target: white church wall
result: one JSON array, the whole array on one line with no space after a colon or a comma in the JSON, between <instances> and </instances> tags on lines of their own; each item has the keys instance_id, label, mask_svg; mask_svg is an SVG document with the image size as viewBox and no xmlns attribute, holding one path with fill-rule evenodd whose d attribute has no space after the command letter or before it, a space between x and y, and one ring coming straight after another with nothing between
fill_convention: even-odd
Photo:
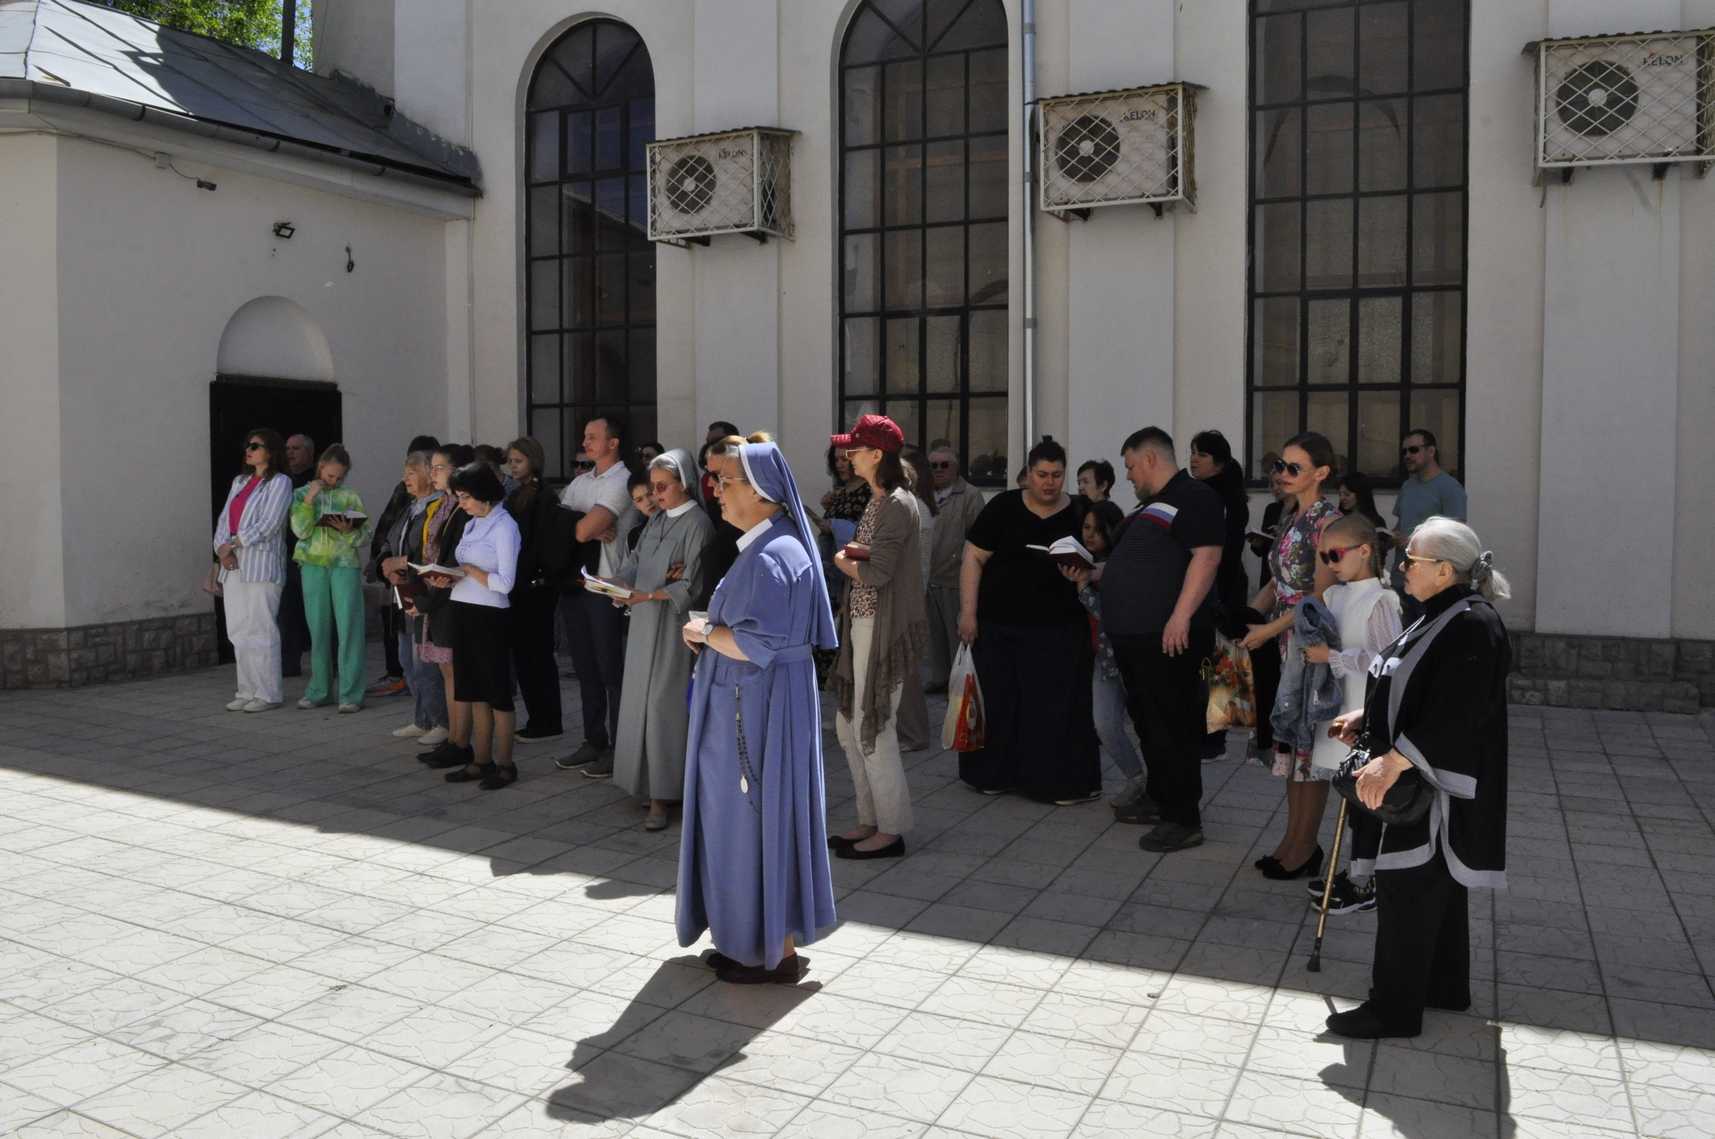
<instances>
[{"instance_id":1,"label":"white church wall","mask_svg":"<svg viewBox=\"0 0 1715 1139\"><path fill-rule=\"evenodd\" d=\"M208 565L208 385L214 378L222 334L237 308L255 297L284 297L299 305L325 338L343 400L344 441L355 459L351 483L378 509L395 484L404 447L418 431L439 431L446 418L443 221L224 170L191 166L186 171L213 179L220 188L211 194L124 151L64 140L58 170L59 378L64 534L67 575L63 622L71 625L203 612L208 602L196 587ZM272 224L288 218L297 228L291 241L274 239Z\"/></svg>"},{"instance_id":2,"label":"white church wall","mask_svg":"<svg viewBox=\"0 0 1715 1139\"><path fill-rule=\"evenodd\" d=\"M61 410L59 397L60 315L57 305L61 280L55 247L58 207L55 181L61 143L49 136L0 135L0 262L9 268L0 274L0 343L5 346L0 371L0 388L5 394L5 414L0 416L0 454L4 454L7 492L0 495L0 532L7 535L8 572L0 575L0 626L53 628L65 625L65 558L62 540L61 471L77 462L60 447Z\"/></svg>"}]
</instances>

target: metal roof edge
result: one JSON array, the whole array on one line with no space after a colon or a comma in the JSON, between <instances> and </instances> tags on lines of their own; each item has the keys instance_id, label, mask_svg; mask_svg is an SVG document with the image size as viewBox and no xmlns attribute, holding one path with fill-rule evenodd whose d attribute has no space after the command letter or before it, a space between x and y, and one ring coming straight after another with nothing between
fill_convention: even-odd
<instances>
[{"instance_id":1,"label":"metal roof edge","mask_svg":"<svg viewBox=\"0 0 1715 1139\"><path fill-rule=\"evenodd\" d=\"M662 144L698 141L725 136L756 132L785 136L795 136L802 133L796 129L773 126L751 125L741 126L657 139L646 145L653 146Z\"/></svg>"},{"instance_id":2,"label":"metal roof edge","mask_svg":"<svg viewBox=\"0 0 1715 1139\"><path fill-rule=\"evenodd\" d=\"M1693 36L1715 36L1715 26L1698 28L1642 30L1622 32L1596 33L1584 35L1549 37L1528 42L1522 49L1522 54L1532 54L1541 47L1561 43L1646 38L1663 38Z\"/></svg>"},{"instance_id":3,"label":"metal roof edge","mask_svg":"<svg viewBox=\"0 0 1715 1139\"><path fill-rule=\"evenodd\" d=\"M1088 98L1156 91L1177 87L1195 91L1204 91L1209 89L1207 85L1181 80L1171 80L1160 83L1119 88L1080 92L1071 92L1050 96L1038 96L1037 104L1065 99Z\"/></svg>"}]
</instances>

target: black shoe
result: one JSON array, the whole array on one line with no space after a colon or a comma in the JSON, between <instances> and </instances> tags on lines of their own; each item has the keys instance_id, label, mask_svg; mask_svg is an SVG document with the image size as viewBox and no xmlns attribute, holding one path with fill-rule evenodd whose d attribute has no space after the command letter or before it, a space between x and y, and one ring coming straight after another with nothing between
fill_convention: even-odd
<instances>
[{"instance_id":1,"label":"black shoe","mask_svg":"<svg viewBox=\"0 0 1715 1139\"><path fill-rule=\"evenodd\" d=\"M1324 857L1324 850L1318 845L1310 856L1296 868L1288 869L1277 862L1263 868L1261 872L1264 877L1273 880L1288 880L1317 876L1320 872Z\"/></svg>"},{"instance_id":2,"label":"black shoe","mask_svg":"<svg viewBox=\"0 0 1715 1139\"><path fill-rule=\"evenodd\" d=\"M1138 846L1144 850L1159 853L1170 853L1202 845L1205 839L1201 828L1165 820L1139 839Z\"/></svg>"},{"instance_id":3,"label":"black shoe","mask_svg":"<svg viewBox=\"0 0 1715 1139\"><path fill-rule=\"evenodd\" d=\"M973 784L967 782L965 785L978 793L987 796L996 796L1007 794L1012 788L989 788L979 787Z\"/></svg>"},{"instance_id":4,"label":"black shoe","mask_svg":"<svg viewBox=\"0 0 1715 1139\"><path fill-rule=\"evenodd\" d=\"M840 835L829 835L827 842L829 849L837 852L844 848L849 848L859 841L864 841L864 839L853 839Z\"/></svg>"},{"instance_id":5,"label":"black shoe","mask_svg":"<svg viewBox=\"0 0 1715 1139\"><path fill-rule=\"evenodd\" d=\"M1354 1009L1330 1015L1325 1022L1328 1031L1336 1035L1354 1039L1370 1039L1412 1037L1420 1034L1422 1026L1389 1026L1367 1001Z\"/></svg>"},{"instance_id":6,"label":"black shoe","mask_svg":"<svg viewBox=\"0 0 1715 1139\"><path fill-rule=\"evenodd\" d=\"M1141 795L1125 805L1113 807L1114 821L1125 824L1144 825L1159 823L1161 819L1160 806L1146 795Z\"/></svg>"},{"instance_id":7,"label":"black shoe","mask_svg":"<svg viewBox=\"0 0 1715 1139\"><path fill-rule=\"evenodd\" d=\"M723 970L745 968L740 963L717 950L711 949L703 955L702 959L704 963L717 972Z\"/></svg>"},{"instance_id":8,"label":"black shoe","mask_svg":"<svg viewBox=\"0 0 1715 1139\"><path fill-rule=\"evenodd\" d=\"M1100 788L1069 797L1052 800L1054 806L1069 806L1080 805L1100 799L1102 795Z\"/></svg>"},{"instance_id":9,"label":"black shoe","mask_svg":"<svg viewBox=\"0 0 1715 1139\"><path fill-rule=\"evenodd\" d=\"M486 779L496 771L496 765L491 762L477 766L474 772L469 764L457 770L450 771L443 777L447 783L457 783L472 782Z\"/></svg>"},{"instance_id":10,"label":"black shoe","mask_svg":"<svg viewBox=\"0 0 1715 1139\"><path fill-rule=\"evenodd\" d=\"M433 769L443 769L466 765L473 762L473 752L471 748L454 744L448 741L429 752L419 755L418 760Z\"/></svg>"},{"instance_id":11,"label":"black shoe","mask_svg":"<svg viewBox=\"0 0 1715 1139\"><path fill-rule=\"evenodd\" d=\"M603 752L600 758L582 768L581 773L583 777L596 780L611 779L614 773L614 760L611 752Z\"/></svg>"},{"instance_id":12,"label":"black shoe","mask_svg":"<svg viewBox=\"0 0 1715 1139\"><path fill-rule=\"evenodd\" d=\"M510 785L517 781L518 772L515 764L498 765L490 763L488 772L480 781L479 788L483 790L491 790L500 789Z\"/></svg>"},{"instance_id":13,"label":"black shoe","mask_svg":"<svg viewBox=\"0 0 1715 1139\"><path fill-rule=\"evenodd\" d=\"M514 737L517 742L527 744L560 737L563 733L563 729L538 729L533 725L529 725L515 732Z\"/></svg>"},{"instance_id":14,"label":"black shoe","mask_svg":"<svg viewBox=\"0 0 1715 1139\"><path fill-rule=\"evenodd\" d=\"M854 844L834 849L835 856L840 859L857 860L885 859L902 857L907 851L902 836L886 846L871 850L861 850Z\"/></svg>"},{"instance_id":15,"label":"black shoe","mask_svg":"<svg viewBox=\"0 0 1715 1139\"><path fill-rule=\"evenodd\" d=\"M602 756L607 748L586 741L570 755L556 760L554 765L561 770L576 770L597 762Z\"/></svg>"},{"instance_id":16,"label":"black shoe","mask_svg":"<svg viewBox=\"0 0 1715 1139\"><path fill-rule=\"evenodd\" d=\"M771 970L761 966L746 966L734 962L726 967L716 967L718 980L733 984L755 985L760 984L779 984L796 985L808 970L808 959L797 953L790 957L784 958L776 968Z\"/></svg>"},{"instance_id":17,"label":"black shoe","mask_svg":"<svg viewBox=\"0 0 1715 1139\"><path fill-rule=\"evenodd\" d=\"M1360 885L1353 882L1346 871L1340 871L1335 876L1330 894L1328 912L1332 914L1343 914L1374 909L1376 904L1375 884L1373 878ZM1307 883L1307 890L1312 908L1320 908L1324 890L1324 879L1318 878Z\"/></svg>"}]
</instances>

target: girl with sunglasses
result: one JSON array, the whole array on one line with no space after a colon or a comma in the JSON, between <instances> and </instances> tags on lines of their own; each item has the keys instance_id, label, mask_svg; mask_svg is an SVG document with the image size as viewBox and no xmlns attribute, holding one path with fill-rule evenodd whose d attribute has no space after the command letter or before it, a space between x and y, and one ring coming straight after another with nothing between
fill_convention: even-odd
<instances>
[{"instance_id":1,"label":"girl with sunglasses","mask_svg":"<svg viewBox=\"0 0 1715 1139\"><path fill-rule=\"evenodd\" d=\"M1318 556L1323 565L1331 567L1338 580L1326 590L1324 601L1336 620L1340 649L1332 649L1326 644L1307 646L1300 651L1308 664L1326 664L1343 687L1342 714L1362 710L1371 668L1378 655L1399 636L1402 627L1400 598L1381 581L1383 549L1376 526L1361 514L1346 514L1329 525L1321 537ZM1335 877L1329 912L1337 914L1370 909L1375 905L1373 874L1382 831L1375 817L1360 812L1349 812L1354 837L1349 868ZM1320 732L1311 757L1316 778L1330 781L1351 749L1326 732ZM1318 877L1308 884L1313 903L1320 905L1324 882Z\"/></svg>"},{"instance_id":2,"label":"girl with sunglasses","mask_svg":"<svg viewBox=\"0 0 1715 1139\"><path fill-rule=\"evenodd\" d=\"M1272 579L1252 600L1251 608L1269 615L1268 623L1250 626L1242 644L1255 652L1274 642L1282 658L1294 648L1291 633L1298 604L1312 595L1320 599L1335 579L1334 571L1317 557L1317 546L1326 528L1341 515L1334 503L1323 496L1325 485L1335 472L1336 459L1330 442L1317 432L1305 432L1288 439L1273 467L1273 477L1288 497L1288 509L1295 511L1267 553ZM1283 750L1277 742L1272 771L1287 782L1288 829L1272 853L1255 862L1265 877L1276 879L1313 877L1321 870L1322 852L1317 840L1329 785L1314 776L1309 747Z\"/></svg>"}]
</instances>

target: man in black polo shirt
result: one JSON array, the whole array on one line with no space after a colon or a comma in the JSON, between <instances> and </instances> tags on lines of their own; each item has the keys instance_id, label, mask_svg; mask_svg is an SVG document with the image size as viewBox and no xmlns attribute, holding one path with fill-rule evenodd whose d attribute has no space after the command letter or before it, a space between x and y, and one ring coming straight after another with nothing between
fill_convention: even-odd
<instances>
[{"instance_id":1,"label":"man in black polo shirt","mask_svg":"<svg viewBox=\"0 0 1715 1139\"><path fill-rule=\"evenodd\" d=\"M1124 466L1142 505L1127 518L1099 579L1103 626L1114 649L1127 692L1128 710L1139 735L1148 770L1145 793L1121 820L1158 824L1138 841L1142 849L1164 853L1201 845L1201 748L1205 731L1205 704L1199 675L1202 663L1213 651L1214 622L1210 598L1225 540L1224 507L1216 491L1178 467L1171 435L1156 426L1134 432L1123 445Z\"/></svg>"}]
</instances>

